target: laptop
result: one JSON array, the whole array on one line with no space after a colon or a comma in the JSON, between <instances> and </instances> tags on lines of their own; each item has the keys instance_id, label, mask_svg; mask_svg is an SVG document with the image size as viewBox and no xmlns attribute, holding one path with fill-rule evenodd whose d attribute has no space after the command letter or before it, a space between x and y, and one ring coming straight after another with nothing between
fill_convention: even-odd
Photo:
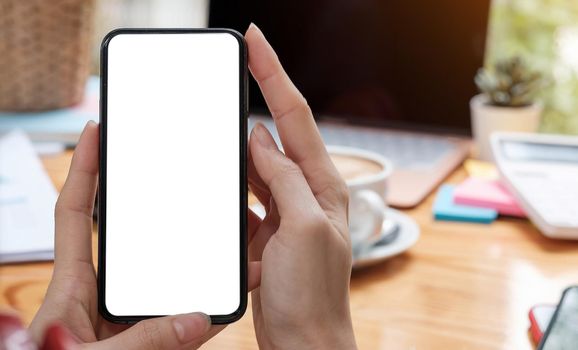
<instances>
[{"instance_id":1,"label":"laptop","mask_svg":"<svg viewBox=\"0 0 578 350\"><path fill-rule=\"evenodd\" d=\"M469 99L477 93L473 80L476 71L483 63L490 0L467 2L459 0L366 0L362 1L330 0L317 1L301 0L281 1L259 0L210 0L209 27L229 27L244 33L250 22L257 24L271 42L288 74L307 100L313 111L326 144L361 148L379 153L392 161L395 169L390 181L387 196L388 203L394 207L409 208L421 202L469 154L470 138ZM250 81L250 126L260 119L270 130L274 130L266 105L255 81Z\"/></svg>"}]
</instances>

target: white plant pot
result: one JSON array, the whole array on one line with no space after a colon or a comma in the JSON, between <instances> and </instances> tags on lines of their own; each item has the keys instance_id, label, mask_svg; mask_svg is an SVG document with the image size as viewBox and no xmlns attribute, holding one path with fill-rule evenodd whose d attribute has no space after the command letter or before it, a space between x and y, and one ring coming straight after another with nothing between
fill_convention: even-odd
<instances>
[{"instance_id":1,"label":"white plant pot","mask_svg":"<svg viewBox=\"0 0 578 350\"><path fill-rule=\"evenodd\" d=\"M490 143L490 137L493 132L498 131L529 132L537 132L540 122L542 110L542 105L538 103L523 107L504 107L489 105L487 95L480 94L473 97L470 101L472 131L477 149L477 157L482 160L489 161L493 161Z\"/></svg>"}]
</instances>

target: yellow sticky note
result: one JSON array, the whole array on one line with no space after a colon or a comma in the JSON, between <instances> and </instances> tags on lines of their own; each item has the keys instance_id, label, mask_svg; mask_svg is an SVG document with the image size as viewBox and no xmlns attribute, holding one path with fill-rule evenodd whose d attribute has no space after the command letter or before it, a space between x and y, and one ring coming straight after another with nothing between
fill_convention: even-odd
<instances>
[{"instance_id":1,"label":"yellow sticky note","mask_svg":"<svg viewBox=\"0 0 578 350\"><path fill-rule=\"evenodd\" d=\"M471 159L469 159L464 162L464 167L469 176L491 180L497 179L499 178L499 174L494 164L487 162Z\"/></svg>"}]
</instances>

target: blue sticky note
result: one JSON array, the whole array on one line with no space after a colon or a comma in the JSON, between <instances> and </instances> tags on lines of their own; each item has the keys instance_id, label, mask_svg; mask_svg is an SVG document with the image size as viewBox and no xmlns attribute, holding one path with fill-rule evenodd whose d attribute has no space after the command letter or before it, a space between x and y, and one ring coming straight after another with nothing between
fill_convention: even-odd
<instances>
[{"instance_id":1,"label":"blue sticky note","mask_svg":"<svg viewBox=\"0 0 578 350\"><path fill-rule=\"evenodd\" d=\"M457 221L481 223L490 223L496 219L498 214L496 210L465 205L455 204L453 200L453 193L456 186L445 184L440 187L437 193L436 198L434 202L433 209L434 216L436 220Z\"/></svg>"}]
</instances>

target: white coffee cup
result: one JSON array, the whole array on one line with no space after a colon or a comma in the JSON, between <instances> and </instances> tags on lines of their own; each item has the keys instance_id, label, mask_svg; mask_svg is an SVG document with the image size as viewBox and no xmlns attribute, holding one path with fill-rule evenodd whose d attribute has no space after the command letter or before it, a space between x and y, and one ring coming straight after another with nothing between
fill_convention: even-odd
<instances>
[{"instance_id":1,"label":"white coffee cup","mask_svg":"<svg viewBox=\"0 0 578 350\"><path fill-rule=\"evenodd\" d=\"M358 256L381 238L383 223L387 206L385 200L388 179L393 169L391 162L377 153L355 148L338 146L327 146L327 150L337 168L347 185L350 197L349 208L349 227L352 250L354 258Z\"/></svg>"}]
</instances>

